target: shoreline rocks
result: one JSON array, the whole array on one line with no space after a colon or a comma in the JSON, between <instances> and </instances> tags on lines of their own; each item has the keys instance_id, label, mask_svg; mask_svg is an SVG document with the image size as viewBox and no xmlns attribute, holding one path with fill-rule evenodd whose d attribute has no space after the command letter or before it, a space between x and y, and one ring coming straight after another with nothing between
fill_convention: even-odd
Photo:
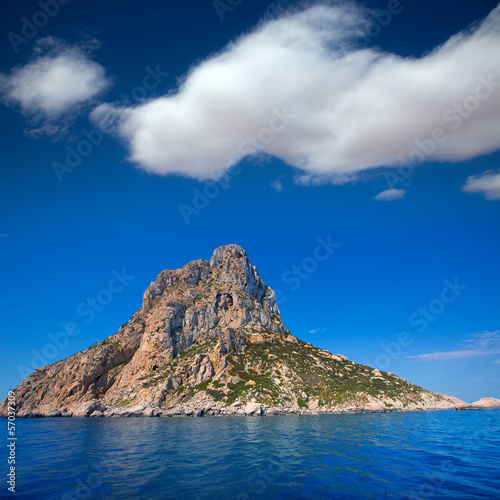
<instances>
[{"instance_id":1,"label":"shoreline rocks","mask_svg":"<svg viewBox=\"0 0 500 500\"><path fill-rule=\"evenodd\" d=\"M472 404L464 402L455 404L429 405L410 405L406 407L388 406L380 402L347 406L321 407L314 409L279 407L273 407L257 402L250 402L245 404L239 401L227 406L219 401L211 405L204 403L204 407L187 404L182 404L166 409L155 406L135 405L131 407L116 408L108 407L98 401L91 401L78 405L73 412L69 412L65 409L48 408L44 411L30 412L19 412L15 417L20 418L109 418L160 417L164 418L173 417L235 416L272 416L297 415L362 414L404 412L440 410L471 410L494 409L500 408L500 400L493 398L483 398Z\"/></svg>"}]
</instances>

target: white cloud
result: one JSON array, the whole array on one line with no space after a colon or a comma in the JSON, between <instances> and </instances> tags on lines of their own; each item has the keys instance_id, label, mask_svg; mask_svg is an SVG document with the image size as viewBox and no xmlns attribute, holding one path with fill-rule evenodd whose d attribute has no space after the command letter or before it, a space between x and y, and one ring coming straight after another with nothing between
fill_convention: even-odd
<instances>
[{"instance_id":1,"label":"white cloud","mask_svg":"<svg viewBox=\"0 0 500 500\"><path fill-rule=\"evenodd\" d=\"M282 192L284 189L283 184L281 180L276 180L271 183L271 187L277 191L278 192Z\"/></svg>"},{"instance_id":2,"label":"white cloud","mask_svg":"<svg viewBox=\"0 0 500 500\"><path fill-rule=\"evenodd\" d=\"M310 330L309 333L314 333L327 331L326 330L329 328L325 327L320 327L322 328L318 328Z\"/></svg>"},{"instance_id":3,"label":"white cloud","mask_svg":"<svg viewBox=\"0 0 500 500\"><path fill-rule=\"evenodd\" d=\"M104 67L89 59L85 50L81 47L65 45L62 41L51 38L46 38L39 41L35 49L35 58L25 65L14 69L9 75L0 75L0 90L6 103L16 106L35 124L43 123L42 130L49 134L63 128L63 118L68 118L69 113L77 113L79 108L86 102L91 100L99 94L109 86L109 81L106 77Z\"/></svg>"},{"instance_id":4,"label":"white cloud","mask_svg":"<svg viewBox=\"0 0 500 500\"><path fill-rule=\"evenodd\" d=\"M495 174L490 171L488 171L479 176L472 176L468 177L465 184L462 188L462 191L472 193L482 193L487 200L500 200L500 173Z\"/></svg>"},{"instance_id":5,"label":"white cloud","mask_svg":"<svg viewBox=\"0 0 500 500\"><path fill-rule=\"evenodd\" d=\"M275 180L270 183L270 187L276 191L277 192L282 192L284 189L283 183L281 178Z\"/></svg>"},{"instance_id":6,"label":"white cloud","mask_svg":"<svg viewBox=\"0 0 500 500\"><path fill-rule=\"evenodd\" d=\"M375 196L374 199L380 201L390 201L394 200L403 199L406 193L406 191L402 189L388 189L384 191Z\"/></svg>"},{"instance_id":7,"label":"white cloud","mask_svg":"<svg viewBox=\"0 0 500 500\"><path fill-rule=\"evenodd\" d=\"M500 354L500 330L475 333L471 338L464 339L462 348L452 350L439 352L427 353L406 357L417 359L423 361L435 361L470 358L495 354Z\"/></svg>"},{"instance_id":8,"label":"white cloud","mask_svg":"<svg viewBox=\"0 0 500 500\"><path fill-rule=\"evenodd\" d=\"M368 12L351 2L335 6L316 6L266 22L227 46L222 52L194 66L177 91L134 107L123 108L104 105L93 113L97 123L102 115L114 114L119 120L118 133L128 141L132 160L147 171L162 174L174 173L201 179L217 177L244 157L261 150L303 171L302 183L327 179L339 182L352 179L357 173L374 167L399 165L401 156L406 157L417 149L416 139L428 153L413 153L425 160L460 161L491 152L500 147L500 9L500 5L475 29L457 34L441 46L420 58L405 58L371 48L356 49L356 39L363 38ZM438 133L435 140L428 139L436 127L442 128L448 138L444 141ZM461 118L455 105L467 109L468 118Z\"/></svg>"},{"instance_id":9,"label":"white cloud","mask_svg":"<svg viewBox=\"0 0 500 500\"><path fill-rule=\"evenodd\" d=\"M472 337L464 340L465 343L471 344L479 348L483 348L485 349L493 347L500 347L500 329L495 331L488 331L475 333Z\"/></svg>"},{"instance_id":10,"label":"white cloud","mask_svg":"<svg viewBox=\"0 0 500 500\"><path fill-rule=\"evenodd\" d=\"M479 350L455 350L453 351L449 351L429 353L422 354L414 356L408 356L409 358L413 358L425 361L436 361L456 359L460 359L469 358L491 354L500 354L500 351L492 351L494 352Z\"/></svg>"}]
</instances>

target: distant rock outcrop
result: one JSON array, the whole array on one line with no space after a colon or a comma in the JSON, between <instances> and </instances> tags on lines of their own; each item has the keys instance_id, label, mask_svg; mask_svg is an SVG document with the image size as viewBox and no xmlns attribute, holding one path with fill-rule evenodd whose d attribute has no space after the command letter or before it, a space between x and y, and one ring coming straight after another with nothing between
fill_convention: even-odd
<instances>
[{"instance_id":1,"label":"distant rock outcrop","mask_svg":"<svg viewBox=\"0 0 500 500\"><path fill-rule=\"evenodd\" d=\"M17 414L22 417L53 416L109 417L114 416L233 415L339 412L368 412L437 408L454 408L461 400L445 395L432 393L389 373L354 363L342 355L319 349L294 337L282 322L274 291L265 285L244 250L236 245L227 245L216 249L210 261L198 260L185 265L182 269L162 271L144 293L142 307L115 334L77 354L35 371L16 388ZM6 415L7 407L5 400L0 408L0 414Z\"/></svg>"},{"instance_id":2,"label":"distant rock outcrop","mask_svg":"<svg viewBox=\"0 0 500 500\"><path fill-rule=\"evenodd\" d=\"M487 409L491 409L500 408L500 400L495 398L487 397L488 398L483 398L473 403L468 403L460 401L455 405L455 409L460 410L470 410Z\"/></svg>"},{"instance_id":3,"label":"distant rock outcrop","mask_svg":"<svg viewBox=\"0 0 500 500\"><path fill-rule=\"evenodd\" d=\"M485 398L482 398L476 402L472 403L472 406L480 408L500 408L500 399L492 398L493 397L489 397Z\"/></svg>"}]
</instances>

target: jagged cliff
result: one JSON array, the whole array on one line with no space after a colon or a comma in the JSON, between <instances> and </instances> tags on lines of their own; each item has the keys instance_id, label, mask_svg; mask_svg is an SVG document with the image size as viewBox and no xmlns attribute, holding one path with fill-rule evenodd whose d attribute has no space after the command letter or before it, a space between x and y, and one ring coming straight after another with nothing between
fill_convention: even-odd
<instances>
[{"instance_id":1,"label":"jagged cliff","mask_svg":"<svg viewBox=\"0 0 500 500\"><path fill-rule=\"evenodd\" d=\"M243 249L235 244L217 248L211 259L193 261L180 269L163 271L144 293L142 306L117 333L77 354L36 371L15 389L18 416L80 416L204 414L242 414L281 413L301 411L324 412L454 407L459 400L427 391L391 374L349 361L345 356L332 354L303 342L290 334L281 319L274 292L265 285ZM0 414L5 415L7 408L5 400L0 408Z\"/></svg>"}]
</instances>

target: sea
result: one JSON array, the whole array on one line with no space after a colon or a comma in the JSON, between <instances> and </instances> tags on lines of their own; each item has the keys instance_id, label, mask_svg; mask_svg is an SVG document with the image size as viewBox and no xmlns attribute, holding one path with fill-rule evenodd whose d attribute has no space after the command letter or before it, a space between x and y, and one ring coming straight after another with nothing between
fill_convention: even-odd
<instances>
[{"instance_id":1,"label":"sea","mask_svg":"<svg viewBox=\"0 0 500 500\"><path fill-rule=\"evenodd\" d=\"M16 419L15 493L9 491L6 446L2 454L3 481L0 498L40 500L106 499L143 500L184 499L230 499L239 500L262 499L500 499L500 409L472 411L429 411L374 414L300 415L249 417L87 418ZM4 437L7 444L7 419L0 419L5 428Z\"/></svg>"}]
</instances>

